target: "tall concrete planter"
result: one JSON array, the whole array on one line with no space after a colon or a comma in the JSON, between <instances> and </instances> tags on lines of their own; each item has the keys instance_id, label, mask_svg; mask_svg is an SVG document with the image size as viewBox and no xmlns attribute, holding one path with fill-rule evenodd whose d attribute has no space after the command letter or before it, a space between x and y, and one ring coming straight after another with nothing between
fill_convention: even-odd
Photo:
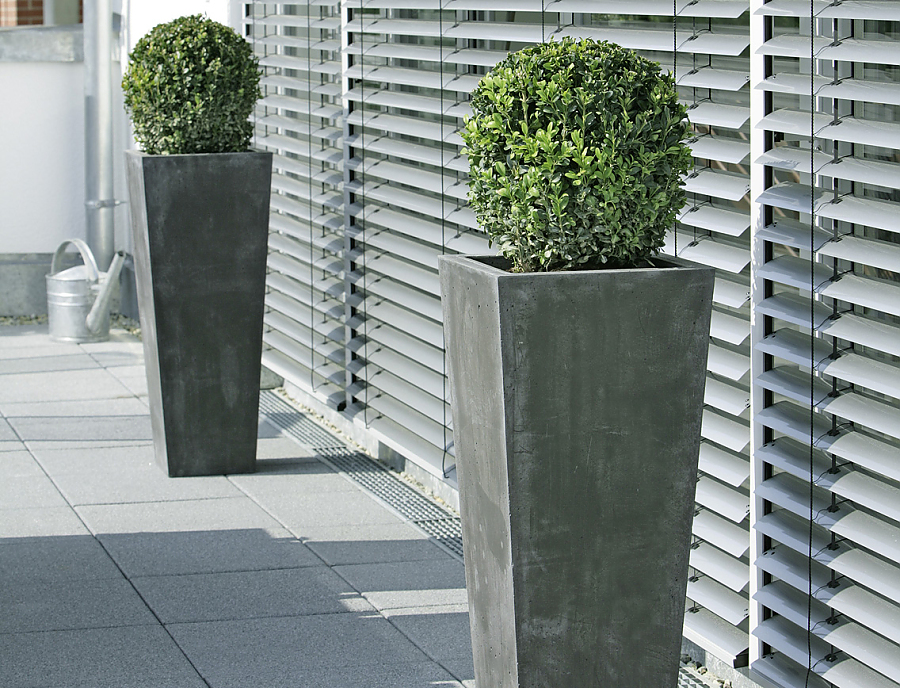
<instances>
[{"instance_id":1,"label":"tall concrete planter","mask_svg":"<svg viewBox=\"0 0 900 688\"><path fill-rule=\"evenodd\" d=\"M714 275L713 270L677 259L653 259L660 268L517 274L506 272L501 257L441 257L440 266L476 683L491 688L675 688L680 653Z\"/></svg>"},{"instance_id":2,"label":"tall concrete planter","mask_svg":"<svg viewBox=\"0 0 900 688\"><path fill-rule=\"evenodd\" d=\"M154 156L128 151L127 172L131 208L137 288L156 461L171 477L253 472L255 467L272 155L268 153L232 153Z\"/></svg>"}]
</instances>

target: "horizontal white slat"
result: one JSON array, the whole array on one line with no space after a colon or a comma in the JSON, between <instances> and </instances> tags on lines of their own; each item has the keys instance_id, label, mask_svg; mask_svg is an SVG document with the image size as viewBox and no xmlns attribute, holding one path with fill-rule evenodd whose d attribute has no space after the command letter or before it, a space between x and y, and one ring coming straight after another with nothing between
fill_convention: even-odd
<instances>
[{"instance_id":1,"label":"horizontal white slat","mask_svg":"<svg viewBox=\"0 0 900 688\"><path fill-rule=\"evenodd\" d=\"M696 502L703 507L708 508L736 523L742 523L749 514L749 496L742 491L725 485L707 476L701 476L697 483L696 494Z\"/></svg>"},{"instance_id":2,"label":"horizontal white slat","mask_svg":"<svg viewBox=\"0 0 900 688\"><path fill-rule=\"evenodd\" d=\"M852 37L844 38L836 43L829 38L816 36L813 42L815 58L820 60L877 63L900 65L900 58L894 41L879 39L861 39ZM785 34L769 39L757 50L757 54L770 56L808 59L810 55L809 36Z\"/></svg>"},{"instance_id":3,"label":"horizontal white slat","mask_svg":"<svg viewBox=\"0 0 900 688\"><path fill-rule=\"evenodd\" d=\"M779 580L763 587L753 598L803 629L810 625L813 634L857 660L862 665L892 679L900 679L900 647L880 637L871 631L841 616L829 623L830 612L827 606L816 600L809 602L808 596Z\"/></svg>"},{"instance_id":4,"label":"horizontal white slat","mask_svg":"<svg viewBox=\"0 0 900 688\"><path fill-rule=\"evenodd\" d=\"M746 663L746 655L748 648L748 635L746 631L735 627L707 610L700 608L692 608L687 611L684 618L683 634L689 640L695 643L718 658L722 659L734 666L740 666Z\"/></svg>"},{"instance_id":5,"label":"horizontal white slat","mask_svg":"<svg viewBox=\"0 0 900 688\"><path fill-rule=\"evenodd\" d=\"M688 580L687 588L687 598L709 610L729 623L736 626L745 620L749 613L749 606L747 597L728 588L718 583L708 576L700 576Z\"/></svg>"},{"instance_id":6,"label":"horizontal white slat","mask_svg":"<svg viewBox=\"0 0 900 688\"><path fill-rule=\"evenodd\" d=\"M750 254L745 245L729 241L727 237L713 237L705 235L694 236L684 231L679 231L677 235L678 246L677 255L686 259L714 267L732 273L740 273L750 263ZM667 241L665 247L666 253L675 253L674 244Z\"/></svg>"},{"instance_id":7,"label":"horizontal white slat","mask_svg":"<svg viewBox=\"0 0 900 688\"><path fill-rule=\"evenodd\" d=\"M737 558L745 557L750 545L750 540L748 531L738 525L721 517L706 509L701 509L694 517L692 531L695 536L711 544Z\"/></svg>"},{"instance_id":8,"label":"horizontal white slat","mask_svg":"<svg viewBox=\"0 0 900 688\"><path fill-rule=\"evenodd\" d=\"M820 139L833 140L875 146L880 146L886 142L895 141L900 133L900 123L879 121L848 116L841 117L837 123L830 114L817 112L813 123L815 136ZM793 134L799 136L808 137L811 131L809 113L795 110L779 109L764 117L756 124L757 129Z\"/></svg>"},{"instance_id":9,"label":"horizontal white slat","mask_svg":"<svg viewBox=\"0 0 900 688\"><path fill-rule=\"evenodd\" d=\"M900 465L900 448L893 444L866 434L856 429L840 428L837 433L832 434L832 423L820 414L816 414L812 420L808 410L789 402L781 401L757 412L756 421L801 442L808 442L812 438L816 447L890 477L896 476ZM811 420L814 426L810 429Z\"/></svg>"},{"instance_id":10,"label":"horizontal white slat","mask_svg":"<svg viewBox=\"0 0 900 688\"><path fill-rule=\"evenodd\" d=\"M746 563L727 554L705 542L699 542L696 546L692 547L690 555L690 566L695 569L710 576L715 580L726 585L735 592L740 592L746 589L749 583L749 567Z\"/></svg>"},{"instance_id":11,"label":"horizontal white slat","mask_svg":"<svg viewBox=\"0 0 900 688\"><path fill-rule=\"evenodd\" d=\"M829 0L814 0L813 9L816 16L822 19L833 19L838 18L895 21L900 20L900 3L896 0L843 0L839 4ZM770 0L758 9L758 14L773 16L808 17L810 12L810 0Z\"/></svg>"},{"instance_id":12,"label":"horizontal white slat","mask_svg":"<svg viewBox=\"0 0 900 688\"><path fill-rule=\"evenodd\" d=\"M833 576L828 568L817 562L812 563L812 597L819 602L857 621L895 643L900 639L900 608L856 584L849 578L842 576ZM779 579L797 591L809 595L809 562L806 556L787 547L777 546L766 550L756 563L762 570Z\"/></svg>"},{"instance_id":13,"label":"horizontal white slat","mask_svg":"<svg viewBox=\"0 0 900 688\"><path fill-rule=\"evenodd\" d=\"M813 560L843 576L847 576L856 582L882 595L895 604L900 603L900 568L881 558L857 547L851 542L844 540L832 541L829 533L814 525L812 545ZM758 532L790 548L804 557L808 557L810 546L808 521L784 508L767 514L760 518L754 526Z\"/></svg>"},{"instance_id":14,"label":"horizontal white slat","mask_svg":"<svg viewBox=\"0 0 900 688\"><path fill-rule=\"evenodd\" d=\"M732 486L740 486L747 482L750 472L750 464L748 458L739 454L730 452L708 442L701 442L700 448L699 465L700 470Z\"/></svg>"},{"instance_id":15,"label":"horizontal white slat","mask_svg":"<svg viewBox=\"0 0 900 688\"><path fill-rule=\"evenodd\" d=\"M692 171L683 181L683 188L690 193L700 194L733 201L740 201L749 191L749 179L745 176L712 169L705 167Z\"/></svg>"},{"instance_id":16,"label":"horizontal white slat","mask_svg":"<svg viewBox=\"0 0 900 688\"><path fill-rule=\"evenodd\" d=\"M687 141L694 157L734 164L742 163L749 155L750 151L749 143L739 139L710 135L704 135Z\"/></svg>"},{"instance_id":17,"label":"horizontal white slat","mask_svg":"<svg viewBox=\"0 0 900 688\"><path fill-rule=\"evenodd\" d=\"M813 86L816 95L823 98L838 99L894 105L900 105L900 86L895 83L879 81L848 78L835 82L831 79L821 76L815 76ZM775 73L759 84L758 88L775 93L783 93L810 96L810 80L808 75L787 73Z\"/></svg>"},{"instance_id":18,"label":"horizontal white slat","mask_svg":"<svg viewBox=\"0 0 900 688\"><path fill-rule=\"evenodd\" d=\"M345 401L345 394L342 387L325 379L288 355L276 349L269 348L262 351L262 364L286 380L298 386L331 408L335 409Z\"/></svg>"},{"instance_id":19,"label":"horizontal white slat","mask_svg":"<svg viewBox=\"0 0 900 688\"><path fill-rule=\"evenodd\" d=\"M819 638L813 637L811 641L813 658L811 671L839 688L896 688L897 684L877 673L853 658L841 654L832 662L825 661L824 657L832 655L830 646ZM808 665L808 637L804 623L802 628L787 621L784 617L778 616L766 619L753 631L753 635L784 653L791 659L804 667Z\"/></svg>"},{"instance_id":20,"label":"horizontal white slat","mask_svg":"<svg viewBox=\"0 0 900 688\"><path fill-rule=\"evenodd\" d=\"M863 345L896 356L900 356L900 328L885 322L850 313L844 313L833 316L832 311L823 304L816 303L814 325L820 333ZM781 293L764 300L756 307L759 313L781 319L807 329L810 321L810 308L808 299L795 294Z\"/></svg>"},{"instance_id":21,"label":"horizontal white slat","mask_svg":"<svg viewBox=\"0 0 900 688\"><path fill-rule=\"evenodd\" d=\"M900 186L900 164L846 156L837 159L816 150L813 157L813 163L816 174L834 178L896 188ZM791 146L780 146L765 153L755 162L776 168L806 173L810 172L810 158L809 151Z\"/></svg>"}]
</instances>

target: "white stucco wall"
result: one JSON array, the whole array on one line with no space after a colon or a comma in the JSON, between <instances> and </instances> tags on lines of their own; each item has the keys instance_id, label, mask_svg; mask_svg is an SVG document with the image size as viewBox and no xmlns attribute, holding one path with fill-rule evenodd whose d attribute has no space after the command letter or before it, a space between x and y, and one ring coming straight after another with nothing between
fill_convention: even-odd
<instances>
[{"instance_id":1,"label":"white stucco wall","mask_svg":"<svg viewBox=\"0 0 900 688\"><path fill-rule=\"evenodd\" d=\"M0 254L51 253L66 238L86 238L84 194L84 67L79 55L73 62L71 45L62 40L63 49L56 47L60 38L28 38L11 49L6 41L0 48L0 139L3 143L0 161ZM199 13L237 28L241 22L241 0L113 0L113 10L121 15L120 49L124 59L141 36L158 24L184 15ZM135 147L122 103L120 66L116 62L113 67L114 95L115 196L122 200L127 198L122 150ZM131 251L128 209L125 205L117 207L115 214L116 248ZM76 34L79 53L81 40L80 27L60 27Z\"/></svg>"},{"instance_id":2,"label":"white stucco wall","mask_svg":"<svg viewBox=\"0 0 900 688\"><path fill-rule=\"evenodd\" d=\"M84 175L83 63L78 62L0 62L0 92L5 103L0 109L0 130L4 142L0 169L0 253L36 253L53 251L62 240L73 237L85 238Z\"/></svg>"}]
</instances>

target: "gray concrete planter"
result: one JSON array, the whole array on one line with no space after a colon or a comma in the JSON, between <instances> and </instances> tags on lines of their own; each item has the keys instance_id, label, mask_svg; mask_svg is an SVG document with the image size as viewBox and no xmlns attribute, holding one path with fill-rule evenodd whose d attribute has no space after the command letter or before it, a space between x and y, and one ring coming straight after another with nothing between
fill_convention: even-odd
<instances>
[{"instance_id":1,"label":"gray concrete planter","mask_svg":"<svg viewBox=\"0 0 900 688\"><path fill-rule=\"evenodd\" d=\"M552 273L509 274L502 258L441 257L440 270L476 680L477 685L493 688L675 688L677 680L697 468L714 270L677 259L653 259L660 268Z\"/></svg>"},{"instance_id":2,"label":"gray concrete planter","mask_svg":"<svg viewBox=\"0 0 900 688\"><path fill-rule=\"evenodd\" d=\"M133 231L137 290L147 373L156 461L171 477L253 472L255 468L272 155L268 153L241 153L156 156L127 152L127 170Z\"/></svg>"}]
</instances>

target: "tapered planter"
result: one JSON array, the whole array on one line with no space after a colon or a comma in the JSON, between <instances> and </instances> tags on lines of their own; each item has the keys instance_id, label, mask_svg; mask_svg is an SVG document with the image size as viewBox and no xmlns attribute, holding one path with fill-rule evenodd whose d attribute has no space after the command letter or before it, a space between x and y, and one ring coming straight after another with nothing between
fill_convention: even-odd
<instances>
[{"instance_id":1,"label":"tapered planter","mask_svg":"<svg viewBox=\"0 0 900 688\"><path fill-rule=\"evenodd\" d=\"M266 152L152 156L129 151L126 159L133 231L136 278L156 461L171 477L253 472L255 464L272 155Z\"/></svg>"},{"instance_id":2,"label":"tapered planter","mask_svg":"<svg viewBox=\"0 0 900 688\"><path fill-rule=\"evenodd\" d=\"M712 269L671 258L654 258L657 268L520 274L505 272L503 258L441 257L440 267L476 683L487 688L672 688L676 686L687 578L714 273Z\"/></svg>"}]
</instances>

